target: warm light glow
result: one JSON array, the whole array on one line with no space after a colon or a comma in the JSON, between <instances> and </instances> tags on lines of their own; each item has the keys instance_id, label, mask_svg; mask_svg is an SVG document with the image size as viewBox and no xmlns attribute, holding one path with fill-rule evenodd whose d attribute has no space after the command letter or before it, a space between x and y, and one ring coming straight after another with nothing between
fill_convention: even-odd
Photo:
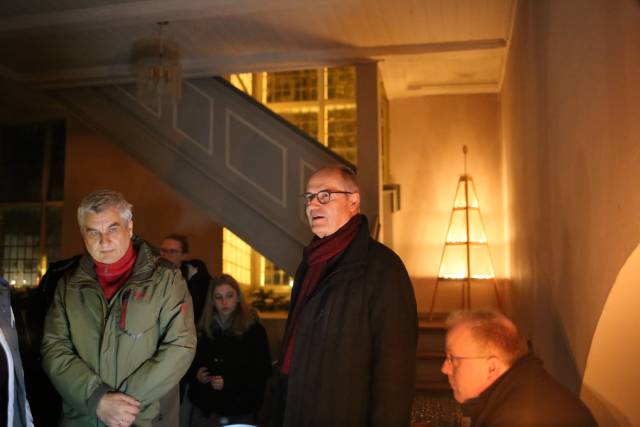
<instances>
[{"instance_id":1,"label":"warm light glow","mask_svg":"<svg viewBox=\"0 0 640 427\"><path fill-rule=\"evenodd\" d=\"M459 180L454 201L454 207L452 211L438 276L439 278L451 280L472 278L480 280L491 279L495 277L489 251L488 242L483 223L476 193L472 178L467 175L462 175ZM467 195L469 204L467 207Z\"/></svg>"},{"instance_id":2,"label":"warm light glow","mask_svg":"<svg viewBox=\"0 0 640 427\"><path fill-rule=\"evenodd\" d=\"M38 276L41 278L44 276L47 270L47 255L45 254L43 254L40 261L39 270L40 275Z\"/></svg>"},{"instance_id":3,"label":"warm light glow","mask_svg":"<svg viewBox=\"0 0 640 427\"><path fill-rule=\"evenodd\" d=\"M473 274L471 277L472 279L483 280L493 279L493 276L491 275L479 275Z\"/></svg>"},{"instance_id":4,"label":"warm light glow","mask_svg":"<svg viewBox=\"0 0 640 427\"><path fill-rule=\"evenodd\" d=\"M260 267L259 265L259 283L260 287L264 287L265 285L265 258L261 256L259 258Z\"/></svg>"}]
</instances>

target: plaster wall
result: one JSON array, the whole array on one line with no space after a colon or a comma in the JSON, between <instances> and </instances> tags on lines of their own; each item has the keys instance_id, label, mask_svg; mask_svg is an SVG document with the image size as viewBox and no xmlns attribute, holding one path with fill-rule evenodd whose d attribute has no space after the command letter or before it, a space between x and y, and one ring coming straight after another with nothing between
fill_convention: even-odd
<instances>
[{"instance_id":1,"label":"plaster wall","mask_svg":"<svg viewBox=\"0 0 640 427\"><path fill-rule=\"evenodd\" d=\"M97 189L108 188L121 192L133 206L134 233L158 247L165 235L172 233L184 234L188 237L190 245L190 257L202 259L207 265L211 274L220 274L222 267L222 227L214 222L189 201L160 180L153 174L102 135L86 127L74 119L68 119L67 124L67 132L65 166L65 200L63 212L62 257L71 256L82 251L83 247L76 220L76 209L82 198L89 192Z\"/></svg>"},{"instance_id":2,"label":"plaster wall","mask_svg":"<svg viewBox=\"0 0 640 427\"><path fill-rule=\"evenodd\" d=\"M580 386L595 329L612 286L623 264L640 241L640 193L635 186L640 158L640 123L637 119L640 103L640 5L634 0L570 0L564 1L534 0L519 2L515 31L512 38L504 85L500 98L504 151L507 221L514 312L520 325L532 339L535 348L552 374L577 392ZM618 307L622 312L636 310L630 301ZM640 340L634 339L628 345L640 347Z\"/></svg>"},{"instance_id":3,"label":"plaster wall","mask_svg":"<svg viewBox=\"0 0 640 427\"><path fill-rule=\"evenodd\" d=\"M640 294L637 289L640 278L640 244L623 266L608 297L593 338L585 371L581 397L591 407L600 427L618 426L627 427L640 425L640 409L637 404L638 398L637 385L640 378L640 369L633 361L640 360L640 348L637 329L640 324L640 310L629 310L629 306L637 307L640 303Z\"/></svg>"},{"instance_id":4,"label":"plaster wall","mask_svg":"<svg viewBox=\"0 0 640 427\"><path fill-rule=\"evenodd\" d=\"M391 181L401 185L401 209L392 214L393 240L390 244L403 260L414 283L419 312L428 312L434 285L438 272L459 176L464 173L463 145L468 145L468 172L474 179L497 276L503 279L506 274L501 156L497 96L489 94L473 95L432 96L394 100L389 102L390 120L390 161ZM461 289L448 284L438 289L437 311L442 311L444 307L460 308ZM491 289L481 295L486 301L475 301L479 304L496 305Z\"/></svg>"}]
</instances>

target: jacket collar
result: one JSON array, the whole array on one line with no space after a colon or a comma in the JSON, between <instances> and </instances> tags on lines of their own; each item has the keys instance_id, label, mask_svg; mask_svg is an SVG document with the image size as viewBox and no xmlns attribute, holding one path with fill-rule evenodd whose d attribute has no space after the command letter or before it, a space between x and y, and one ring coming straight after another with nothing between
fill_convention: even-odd
<instances>
[{"instance_id":1,"label":"jacket collar","mask_svg":"<svg viewBox=\"0 0 640 427\"><path fill-rule=\"evenodd\" d=\"M127 281L140 281L149 278L153 273L157 258L153 253L151 247L145 241L134 235L132 238L132 244L137 253L137 258L134 264L131 276ZM93 279L97 280L94 266L95 264L91 256L85 251L80 261L80 268Z\"/></svg>"},{"instance_id":2,"label":"jacket collar","mask_svg":"<svg viewBox=\"0 0 640 427\"><path fill-rule=\"evenodd\" d=\"M469 400L461 404L464 417L471 417L472 420L476 420L480 416L491 400L494 393L499 390L502 384L508 384L515 381L521 371L529 369L531 365L541 364L541 361L532 353L530 352L520 358L502 375L497 379L477 397Z\"/></svg>"},{"instance_id":3,"label":"jacket collar","mask_svg":"<svg viewBox=\"0 0 640 427\"><path fill-rule=\"evenodd\" d=\"M315 294L326 287L327 281L335 272L345 270L351 270L354 275L357 271L356 266L365 264L369 241L369 230L367 217L361 213L362 219L361 224L353 241L349 246L344 253L336 257L329 266L323 278L321 279L313 293ZM297 296L300 288L299 284L301 284L308 268L304 260L296 271L294 281L295 285L292 291L290 311L291 313L297 301ZM344 283L348 281L345 276L340 276L340 283Z\"/></svg>"}]
</instances>

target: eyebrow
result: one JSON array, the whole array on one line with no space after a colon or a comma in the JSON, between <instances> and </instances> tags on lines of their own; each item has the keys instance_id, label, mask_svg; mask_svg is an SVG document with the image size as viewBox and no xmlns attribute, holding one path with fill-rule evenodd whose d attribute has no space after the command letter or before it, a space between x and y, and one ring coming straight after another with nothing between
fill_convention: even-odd
<instances>
[{"instance_id":1,"label":"eyebrow","mask_svg":"<svg viewBox=\"0 0 640 427\"><path fill-rule=\"evenodd\" d=\"M120 226L120 223L116 222L113 223L107 226L107 228L110 228L114 226ZM85 231L99 231L98 229L89 227L87 227L86 226Z\"/></svg>"}]
</instances>

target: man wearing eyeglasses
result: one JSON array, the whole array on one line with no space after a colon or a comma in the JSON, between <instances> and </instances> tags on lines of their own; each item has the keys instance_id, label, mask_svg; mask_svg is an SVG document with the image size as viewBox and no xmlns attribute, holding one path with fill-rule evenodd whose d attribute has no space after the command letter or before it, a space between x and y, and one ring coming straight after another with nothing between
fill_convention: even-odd
<instances>
[{"instance_id":1,"label":"man wearing eyeglasses","mask_svg":"<svg viewBox=\"0 0 640 427\"><path fill-rule=\"evenodd\" d=\"M197 325L199 321L204 305L209 284L211 277L204 262L198 259L188 260L189 254L189 243L186 235L176 234L170 234L164 238L160 246L160 253L161 257L169 261L180 269L183 277L187 282L188 289L192 297L195 323Z\"/></svg>"},{"instance_id":2,"label":"man wearing eyeglasses","mask_svg":"<svg viewBox=\"0 0 640 427\"><path fill-rule=\"evenodd\" d=\"M289 427L320 426L408 426L414 389L417 334L417 315L413 288L403 263L395 253L370 237L367 218L360 214L360 195L355 174L345 166L330 166L318 170L310 177L303 195L308 222L315 237L304 250L302 261L295 276L291 305L283 340L279 364L280 375L275 424Z\"/></svg>"},{"instance_id":3,"label":"man wearing eyeglasses","mask_svg":"<svg viewBox=\"0 0 640 427\"><path fill-rule=\"evenodd\" d=\"M500 426L542 427L546 426L579 427L597 426L588 408L573 394L561 385L545 371L541 361L528 350L527 343L520 335L515 324L504 315L489 309L453 312L447 319L446 358L442 366L442 372L447 375L456 400L461 403L466 425L473 427Z\"/></svg>"}]
</instances>

